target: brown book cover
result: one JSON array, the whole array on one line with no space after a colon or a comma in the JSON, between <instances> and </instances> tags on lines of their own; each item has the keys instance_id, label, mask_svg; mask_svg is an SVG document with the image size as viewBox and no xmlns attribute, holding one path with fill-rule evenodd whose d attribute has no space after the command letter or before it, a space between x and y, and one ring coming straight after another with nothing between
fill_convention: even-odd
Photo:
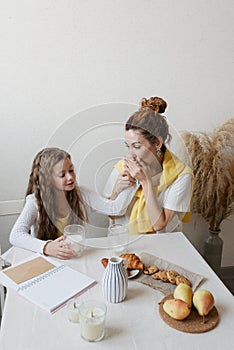
<instances>
[{"instance_id":1,"label":"brown book cover","mask_svg":"<svg viewBox=\"0 0 234 350\"><path fill-rule=\"evenodd\" d=\"M27 281L44 273L56 267L55 265L54 265L50 262L42 257L36 257L36 258L21 264L17 266L11 267L3 271L8 277L12 279L15 283L19 284L23 282Z\"/></svg>"}]
</instances>

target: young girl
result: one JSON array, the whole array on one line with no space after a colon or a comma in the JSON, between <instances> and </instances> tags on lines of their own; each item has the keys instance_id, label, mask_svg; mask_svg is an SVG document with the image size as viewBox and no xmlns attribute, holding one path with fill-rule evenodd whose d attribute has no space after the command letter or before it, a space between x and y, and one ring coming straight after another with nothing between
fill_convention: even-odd
<instances>
[{"instance_id":1,"label":"young girl","mask_svg":"<svg viewBox=\"0 0 234 350\"><path fill-rule=\"evenodd\" d=\"M63 230L65 226L72 223L76 223L84 225L88 220L88 216L92 210L108 215L120 215L124 213L127 202L122 195L118 196L117 200L112 201L98 195L97 193L86 188L79 188L76 182L76 176L70 155L66 151L56 148L45 148L38 153L33 162L26 195L26 200L25 205L14 226L10 234L10 243L13 245L62 259L69 259L75 254L63 241Z\"/></svg>"},{"instance_id":2,"label":"young girl","mask_svg":"<svg viewBox=\"0 0 234 350\"><path fill-rule=\"evenodd\" d=\"M119 218L115 218L116 222L128 223L130 232L135 234L142 233L148 233L158 231L177 231L181 221L189 221L189 216L192 192L192 185L193 179L192 170L172 153L166 148L166 143L170 141L171 137L168 124L166 118L162 115L167 107L167 103L162 99L158 97L150 97L152 98L142 100L140 109L129 117L125 125L125 143L128 149L129 153L125 160L122 160L115 165L104 190L104 195L109 198L113 199L117 197L122 190L128 188L128 192L124 190L129 199L129 204L125 216Z\"/></svg>"}]
</instances>

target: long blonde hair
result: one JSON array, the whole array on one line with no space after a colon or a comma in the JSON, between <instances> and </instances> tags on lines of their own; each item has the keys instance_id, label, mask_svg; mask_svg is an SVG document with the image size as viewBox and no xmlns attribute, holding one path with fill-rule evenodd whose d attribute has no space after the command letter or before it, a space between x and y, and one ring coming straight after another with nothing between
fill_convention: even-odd
<instances>
[{"instance_id":1,"label":"long blonde hair","mask_svg":"<svg viewBox=\"0 0 234 350\"><path fill-rule=\"evenodd\" d=\"M36 225L36 230L37 238L45 240L58 238L58 230L55 224L56 220L56 217L54 201L54 188L51 182L52 174L52 170L55 164L62 160L68 159L72 160L70 154L65 151L58 148L46 148L38 152L33 162L26 194L27 195L34 193L38 208L38 219ZM87 220L87 214L84 202L77 183L72 191L66 191L65 194L66 198L71 210L71 213L69 219L69 223L85 223Z\"/></svg>"}]
</instances>

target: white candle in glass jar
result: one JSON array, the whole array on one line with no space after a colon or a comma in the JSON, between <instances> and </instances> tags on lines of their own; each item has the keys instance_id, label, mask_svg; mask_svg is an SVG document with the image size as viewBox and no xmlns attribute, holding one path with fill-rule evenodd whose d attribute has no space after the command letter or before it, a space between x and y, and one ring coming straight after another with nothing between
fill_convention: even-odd
<instances>
[{"instance_id":1,"label":"white candle in glass jar","mask_svg":"<svg viewBox=\"0 0 234 350\"><path fill-rule=\"evenodd\" d=\"M94 342L96 341L100 341L104 336L105 324L106 308L105 304L101 305L101 306L97 304L96 306L92 304L89 303L91 302L87 302L82 305L81 306L79 310L79 315L81 330L81 334L82 338L88 341Z\"/></svg>"},{"instance_id":2,"label":"white candle in glass jar","mask_svg":"<svg viewBox=\"0 0 234 350\"><path fill-rule=\"evenodd\" d=\"M68 317L69 321L75 323L79 323L79 309L78 311L79 304L75 301L77 300L71 300L67 305L67 309Z\"/></svg>"}]
</instances>

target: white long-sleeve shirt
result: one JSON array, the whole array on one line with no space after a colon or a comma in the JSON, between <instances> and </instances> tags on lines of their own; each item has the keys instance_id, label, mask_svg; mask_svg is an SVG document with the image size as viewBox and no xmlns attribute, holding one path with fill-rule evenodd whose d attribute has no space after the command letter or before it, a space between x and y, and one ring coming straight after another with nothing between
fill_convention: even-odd
<instances>
[{"instance_id":1,"label":"white long-sleeve shirt","mask_svg":"<svg viewBox=\"0 0 234 350\"><path fill-rule=\"evenodd\" d=\"M26 196L26 201L23 209L17 220L14 225L11 231L9 240L11 244L22 248L37 252L42 254L46 241L38 239L35 232L35 225L38 219L38 209L34 193ZM126 196L126 192L122 192L115 200L109 200L101 196L97 193L85 187L80 187L81 194L86 206L89 215L94 211L102 214L114 216L117 215L124 215L125 212L130 200L129 196Z\"/></svg>"}]
</instances>

